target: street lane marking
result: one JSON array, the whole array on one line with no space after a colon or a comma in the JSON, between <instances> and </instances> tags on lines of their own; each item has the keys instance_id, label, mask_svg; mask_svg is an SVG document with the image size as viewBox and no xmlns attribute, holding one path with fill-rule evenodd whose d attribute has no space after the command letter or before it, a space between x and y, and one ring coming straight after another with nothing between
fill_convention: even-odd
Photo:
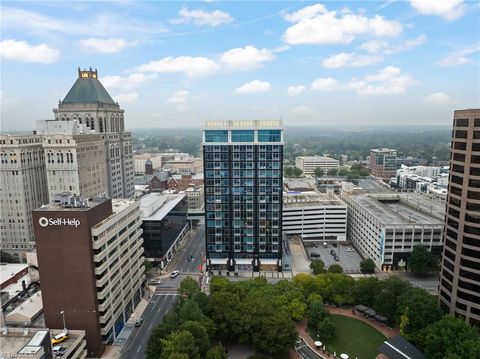
<instances>
[{"instance_id":1,"label":"street lane marking","mask_svg":"<svg viewBox=\"0 0 480 359\"><path fill-rule=\"evenodd\" d=\"M151 324L148 329L148 331L150 331L152 327L153 324Z\"/></svg>"},{"instance_id":2,"label":"street lane marking","mask_svg":"<svg viewBox=\"0 0 480 359\"><path fill-rule=\"evenodd\" d=\"M142 346L142 344L140 344L137 350L137 354L139 352Z\"/></svg>"}]
</instances>

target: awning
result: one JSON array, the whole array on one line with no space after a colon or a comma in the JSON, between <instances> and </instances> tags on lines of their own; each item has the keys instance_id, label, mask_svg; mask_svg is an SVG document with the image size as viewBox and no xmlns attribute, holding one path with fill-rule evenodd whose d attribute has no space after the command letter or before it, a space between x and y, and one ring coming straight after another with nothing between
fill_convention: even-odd
<instances>
[{"instance_id":1,"label":"awning","mask_svg":"<svg viewBox=\"0 0 480 359\"><path fill-rule=\"evenodd\" d=\"M276 259L264 259L260 258L260 265L276 265L278 264L278 260Z\"/></svg>"},{"instance_id":2,"label":"awning","mask_svg":"<svg viewBox=\"0 0 480 359\"><path fill-rule=\"evenodd\" d=\"M228 258L211 258L210 261L211 264L227 264L228 260Z\"/></svg>"},{"instance_id":3,"label":"awning","mask_svg":"<svg viewBox=\"0 0 480 359\"><path fill-rule=\"evenodd\" d=\"M253 259L249 258L239 258L235 259L235 264L238 265L252 265L252 263Z\"/></svg>"}]
</instances>

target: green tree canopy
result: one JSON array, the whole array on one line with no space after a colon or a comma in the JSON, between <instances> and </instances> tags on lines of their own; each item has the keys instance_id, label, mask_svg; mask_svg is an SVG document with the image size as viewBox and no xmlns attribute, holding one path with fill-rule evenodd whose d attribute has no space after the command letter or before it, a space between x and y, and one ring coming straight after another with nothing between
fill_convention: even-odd
<instances>
[{"instance_id":1,"label":"green tree canopy","mask_svg":"<svg viewBox=\"0 0 480 359\"><path fill-rule=\"evenodd\" d=\"M343 268L338 264L333 264L329 266L328 271L330 273L343 273Z\"/></svg>"},{"instance_id":2,"label":"green tree canopy","mask_svg":"<svg viewBox=\"0 0 480 359\"><path fill-rule=\"evenodd\" d=\"M415 274L420 275L427 275L432 272L438 270L438 257L428 251L426 247L422 246L415 246L412 251L408 260L407 263L409 270Z\"/></svg>"},{"instance_id":3,"label":"green tree canopy","mask_svg":"<svg viewBox=\"0 0 480 359\"><path fill-rule=\"evenodd\" d=\"M167 338L161 340L164 349L159 359L168 359L174 354L185 354L191 359L200 359L199 352L194 339L193 335L188 331L179 331L171 333Z\"/></svg>"},{"instance_id":4,"label":"green tree canopy","mask_svg":"<svg viewBox=\"0 0 480 359\"><path fill-rule=\"evenodd\" d=\"M213 347L207 352L206 359L227 359L227 356L225 350L222 345L218 345Z\"/></svg>"},{"instance_id":5,"label":"green tree canopy","mask_svg":"<svg viewBox=\"0 0 480 359\"><path fill-rule=\"evenodd\" d=\"M327 173L330 176L334 176L338 173L338 169L336 168L332 168L328 170Z\"/></svg>"},{"instance_id":6,"label":"green tree canopy","mask_svg":"<svg viewBox=\"0 0 480 359\"><path fill-rule=\"evenodd\" d=\"M336 337L336 325L330 318L326 317L318 324L317 329L318 327L317 331L318 335L322 341L328 341Z\"/></svg>"},{"instance_id":7,"label":"green tree canopy","mask_svg":"<svg viewBox=\"0 0 480 359\"><path fill-rule=\"evenodd\" d=\"M362 273L366 274L370 274L374 273L375 269L375 265L374 261L370 258L365 258L367 259L363 259L360 263L360 269Z\"/></svg>"},{"instance_id":8,"label":"green tree canopy","mask_svg":"<svg viewBox=\"0 0 480 359\"><path fill-rule=\"evenodd\" d=\"M206 329L199 322L191 321L187 321L180 326L180 330L182 330L190 332L194 338L196 345L199 351L201 357L204 357L210 346L210 342L208 334Z\"/></svg>"},{"instance_id":9,"label":"green tree canopy","mask_svg":"<svg viewBox=\"0 0 480 359\"><path fill-rule=\"evenodd\" d=\"M180 285L179 291L181 295L187 298L192 298L196 293L200 292L200 289L196 280L190 277L186 277L188 278L183 279Z\"/></svg>"},{"instance_id":10,"label":"green tree canopy","mask_svg":"<svg viewBox=\"0 0 480 359\"><path fill-rule=\"evenodd\" d=\"M377 293L380 291L381 285L380 281L375 276L370 278L359 278L356 282L354 296L354 300L356 304L361 304L368 307L372 307L375 301Z\"/></svg>"},{"instance_id":11,"label":"green tree canopy","mask_svg":"<svg viewBox=\"0 0 480 359\"><path fill-rule=\"evenodd\" d=\"M294 178L301 177L303 174L302 170L296 167L292 166L285 166L284 169L284 173L285 177L289 177Z\"/></svg>"},{"instance_id":12,"label":"green tree canopy","mask_svg":"<svg viewBox=\"0 0 480 359\"><path fill-rule=\"evenodd\" d=\"M316 259L310 262L310 268L315 275L326 272L325 271L325 265L323 261L319 259Z\"/></svg>"},{"instance_id":13,"label":"green tree canopy","mask_svg":"<svg viewBox=\"0 0 480 359\"><path fill-rule=\"evenodd\" d=\"M323 176L325 172L324 171L321 167L316 167L314 170L314 176L318 178Z\"/></svg>"}]
</instances>

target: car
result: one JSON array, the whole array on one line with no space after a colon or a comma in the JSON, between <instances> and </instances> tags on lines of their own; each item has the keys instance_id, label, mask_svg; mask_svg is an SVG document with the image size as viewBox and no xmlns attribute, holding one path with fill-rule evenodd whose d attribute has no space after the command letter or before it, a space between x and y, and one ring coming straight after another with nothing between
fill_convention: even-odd
<instances>
[{"instance_id":1,"label":"car","mask_svg":"<svg viewBox=\"0 0 480 359\"><path fill-rule=\"evenodd\" d=\"M315 252L312 252L310 255L311 259L313 259L320 258L320 254Z\"/></svg>"},{"instance_id":2,"label":"car","mask_svg":"<svg viewBox=\"0 0 480 359\"><path fill-rule=\"evenodd\" d=\"M152 286L154 286L158 284L156 279L152 279L150 280L149 280L148 284Z\"/></svg>"},{"instance_id":3,"label":"car","mask_svg":"<svg viewBox=\"0 0 480 359\"><path fill-rule=\"evenodd\" d=\"M65 353L67 350L67 348L60 345L58 345L53 347L53 353L54 353L56 357L62 357Z\"/></svg>"},{"instance_id":4,"label":"car","mask_svg":"<svg viewBox=\"0 0 480 359\"><path fill-rule=\"evenodd\" d=\"M334 256L336 255L335 249L334 251L333 248L330 252L331 255Z\"/></svg>"},{"instance_id":5,"label":"car","mask_svg":"<svg viewBox=\"0 0 480 359\"><path fill-rule=\"evenodd\" d=\"M323 242L323 247L326 248L328 247L328 243L327 242Z\"/></svg>"},{"instance_id":6,"label":"car","mask_svg":"<svg viewBox=\"0 0 480 359\"><path fill-rule=\"evenodd\" d=\"M339 257L335 255L334 258L335 261L339 261Z\"/></svg>"},{"instance_id":7,"label":"car","mask_svg":"<svg viewBox=\"0 0 480 359\"><path fill-rule=\"evenodd\" d=\"M171 277L172 279L177 277L180 273L178 270L173 271L170 275L170 279Z\"/></svg>"},{"instance_id":8,"label":"car","mask_svg":"<svg viewBox=\"0 0 480 359\"><path fill-rule=\"evenodd\" d=\"M345 250L348 252L354 252L355 251L354 248L350 247Z\"/></svg>"},{"instance_id":9,"label":"car","mask_svg":"<svg viewBox=\"0 0 480 359\"><path fill-rule=\"evenodd\" d=\"M53 345L61 343L68 339L68 336L67 332L64 332L57 335L55 335L51 341Z\"/></svg>"},{"instance_id":10,"label":"car","mask_svg":"<svg viewBox=\"0 0 480 359\"><path fill-rule=\"evenodd\" d=\"M337 247L337 243L333 242L332 243L332 247L336 248Z\"/></svg>"},{"instance_id":11,"label":"car","mask_svg":"<svg viewBox=\"0 0 480 359\"><path fill-rule=\"evenodd\" d=\"M316 241L314 244L315 249L316 248L318 248L318 244Z\"/></svg>"},{"instance_id":12,"label":"car","mask_svg":"<svg viewBox=\"0 0 480 359\"><path fill-rule=\"evenodd\" d=\"M145 318L141 317L137 320L136 319L135 325L136 327L140 327L142 324L144 320L144 319Z\"/></svg>"}]
</instances>

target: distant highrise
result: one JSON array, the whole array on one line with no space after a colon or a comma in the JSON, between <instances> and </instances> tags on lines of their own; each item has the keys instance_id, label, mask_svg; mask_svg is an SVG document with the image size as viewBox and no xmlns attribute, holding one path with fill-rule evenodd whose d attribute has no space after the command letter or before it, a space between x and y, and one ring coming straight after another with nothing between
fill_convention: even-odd
<instances>
[{"instance_id":1,"label":"distant highrise","mask_svg":"<svg viewBox=\"0 0 480 359\"><path fill-rule=\"evenodd\" d=\"M371 149L370 154L370 163L371 175L376 177L387 178L395 177L396 171L397 151L393 149L382 148L380 149Z\"/></svg>"},{"instance_id":2,"label":"distant highrise","mask_svg":"<svg viewBox=\"0 0 480 359\"><path fill-rule=\"evenodd\" d=\"M246 270L263 271L282 270L282 220L283 134L281 121L208 121L203 136L203 149L205 185L206 247L208 269L236 271Z\"/></svg>"},{"instance_id":3,"label":"distant highrise","mask_svg":"<svg viewBox=\"0 0 480 359\"><path fill-rule=\"evenodd\" d=\"M22 262L26 260L23 253L35 249L35 244L31 214L32 210L48 202L47 178L46 176L44 154L41 137L33 135L27 135L11 136L5 135L0 137L0 157L1 161L0 172L0 235L1 243L0 250L7 252Z\"/></svg>"},{"instance_id":4,"label":"distant highrise","mask_svg":"<svg viewBox=\"0 0 480 359\"><path fill-rule=\"evenodd\" d=\"M128 198L134 195L134 172L132 156L132 142L131 133L124 130L124 112L108 93L99 80L97 70L78 70L78 78L63 100L59 102L58 108L53 109L56 121L76 121L87 126L92 131L104 135L107 171L107 195L112 198Z\"/></svg>"},{"instance_id":5,"label":"distant highrise","mask_svg":"<svg viewBox=\"0 0 480 359\"><path fill-rule=\"evenodd\" d=\"M444 244L439 299L442 307L473 324L480 325L480 109L455 110L452 135L450 165L450 176L448 188L447 207L445 219Z\"/></svg>"}]
</instances>

